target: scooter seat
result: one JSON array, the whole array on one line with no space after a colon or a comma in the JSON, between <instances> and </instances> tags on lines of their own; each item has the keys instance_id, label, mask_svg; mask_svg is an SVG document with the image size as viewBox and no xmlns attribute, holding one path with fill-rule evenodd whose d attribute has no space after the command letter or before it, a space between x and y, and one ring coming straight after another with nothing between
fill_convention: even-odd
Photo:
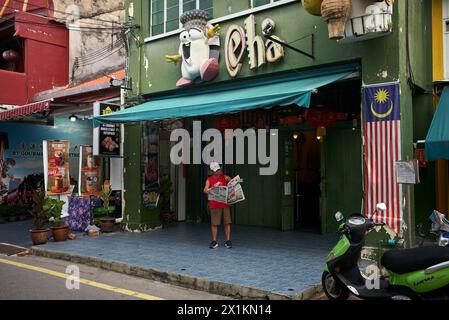
<instances>
[{"instance_id":1,"label":"scooter seat","mask_svg":"<svg viewBox=\"0 0 449 320\"><path fill-rule=\"evenodd\" d=\"M434 265L444 262L449 261L449 247L429 246L428 247L424 247L408 249L400 249L388 251L382 256L381 263L387 270L399 274L403 274L426 269Z\"/></svg>"}]
</instances>

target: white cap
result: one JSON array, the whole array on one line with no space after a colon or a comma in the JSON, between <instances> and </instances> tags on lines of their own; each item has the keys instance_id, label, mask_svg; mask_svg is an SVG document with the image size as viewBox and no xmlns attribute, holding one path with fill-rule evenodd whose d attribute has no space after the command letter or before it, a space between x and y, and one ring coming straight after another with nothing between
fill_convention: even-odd
<instances>
[{"instance_id":1,"label":"white cap","mask_svg":"<svg viewBox=\"0 0 449 320\"><path fill-rule=\"evenodd\" d=\"M212 162L210 165L210 167L211 171L216 172L222 168L220 166L219 163L215 162Z\"/></svg>"}]
</instances>

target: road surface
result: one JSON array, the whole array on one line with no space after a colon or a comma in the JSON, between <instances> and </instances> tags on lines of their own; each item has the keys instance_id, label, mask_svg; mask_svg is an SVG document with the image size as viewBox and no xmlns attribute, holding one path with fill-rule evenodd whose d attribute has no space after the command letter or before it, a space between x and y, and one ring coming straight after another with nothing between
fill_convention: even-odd
<instances>
[{"instance_id":1,"label":"road surface","mask_svg":"<svg viewBox=\"0 0 449 320\"><path fill-rule=\"evenodd\" d=\"M17 257L8 257L0 255L0 300L223 300L229 298L204 292L193 290L104 270L83 265L76 265L69 262L33 256ZM76 276L79 269L79 278Z\"/></svg>"}]
</instances>

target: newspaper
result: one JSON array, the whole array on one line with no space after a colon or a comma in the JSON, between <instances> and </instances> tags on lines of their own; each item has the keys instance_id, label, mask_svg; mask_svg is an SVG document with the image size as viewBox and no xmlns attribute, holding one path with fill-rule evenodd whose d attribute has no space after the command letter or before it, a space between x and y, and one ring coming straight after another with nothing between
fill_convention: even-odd
<instances>
[{"instance_id":1,"label":"newspaper","mask_svg":"<svg viewBox=\"0 0 449 320\"><path fill-rule=\"evenodd\" d=\"M229 182L227 186L214 187L209 190L209 194L208 199L211 200L226 204L234 204L245 200L243 189L241 185L242 181L238 175Z\"/></svg>"}]
</instances>

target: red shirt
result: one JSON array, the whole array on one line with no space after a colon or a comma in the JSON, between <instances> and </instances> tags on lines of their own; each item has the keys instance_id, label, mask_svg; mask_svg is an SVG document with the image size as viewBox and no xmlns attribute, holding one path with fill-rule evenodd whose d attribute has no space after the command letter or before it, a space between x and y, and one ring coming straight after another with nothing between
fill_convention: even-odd
<instances>
[{"instance_id":1,"label":"red shirt","mask_svg":"<svg viewBox=\"0 0 449 320\"><path fill-rule=\"evenodd\" d=\"M221 186L227 186L227 182L225 176L221 175L217 177L213 176L211 176L207 179L209 182L209 188L211 188ZM230 205L229 205L212 200L210 200L209 203L211 209L219 209L230 208Z\"/></svg>"}]
</instances>

